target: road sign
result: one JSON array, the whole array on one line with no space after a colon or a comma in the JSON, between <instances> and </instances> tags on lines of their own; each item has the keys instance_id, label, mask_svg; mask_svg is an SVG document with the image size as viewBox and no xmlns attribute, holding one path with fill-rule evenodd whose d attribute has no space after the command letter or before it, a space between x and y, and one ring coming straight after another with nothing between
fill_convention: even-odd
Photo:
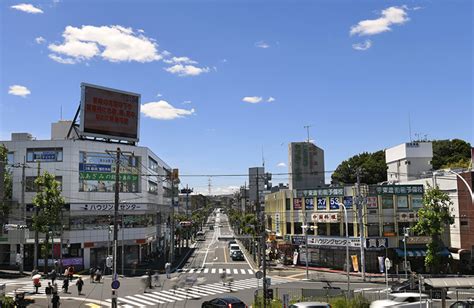
<instances>
[{"instance_id":1,"label":"road sign","mask_svg":"<svg viewBox=\"0 0 474 308\"><path fill-rule=\"evenodd\" d=\"M120 287L120 283L119 280L114 280L113 282L112 280L111 287L111 288L115 290L119 288Z\"/></svg>"},{"instance_id":2,"label":"road sign","mask_svg":"<svg viewBox=\"0 0 474 308\"><path fill-rule=\"evenodd\" d=\"M266 277L266 284L267 288L271 286L271 278L270 277Z\"/></svg>"},{"instance_id":3,"label":"road sign","mask_svg":"<svg viewBox=\"0 0 474 308\"><path fill-rule=\"evenodd\" d=\"M388 271L391 267L391 260L388 258L386 258L385 261L385 266Z\"/></svg>"},{"instance_id":4,"label":"road sign","mask_svg":"<svg viewBox=\"0 0 474 308\"><path fill-rule=\"evenodd\" d=\"M258 279L262 279L263 277L263 272L262 271L259 271L255 272L255 277Z\"/></svg>"}]
</instances>

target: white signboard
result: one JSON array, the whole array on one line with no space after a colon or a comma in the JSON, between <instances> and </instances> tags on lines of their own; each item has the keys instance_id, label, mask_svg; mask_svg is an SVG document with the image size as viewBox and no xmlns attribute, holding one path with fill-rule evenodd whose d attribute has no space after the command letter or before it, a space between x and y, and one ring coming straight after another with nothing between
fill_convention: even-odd
<instances>
[{"instance_id":1,"label":"white signboard","mask_svg":"<svg viewBox=\"0 0 474 308\"><path fill-rule=\"evenodd\" d=\"M350 238L348 239L344 237L328 237L312 236L308 236L308 246L324 246L341 247L345 247L348 243L350 247L360 247L360 238Z\"/></svg>"},{"instance_id":2,"label":"white signboard","mask_svg":"<svg viewBox=\"0 0 474 308\"><path fill-rule=\"evenodd\" d=\"M315 222L324 223L333 223L340 222L341 218L339 214L337 213L314 213L311 215L311 219Z\"/></svg>"},{"instance_id":3,"label":"white signboard","mask_svg":"<svg viewBox=\"0 0 474 308\"><path fill-rule=\"evenodd\" d=\"M78 204L70 204L70 211L78 211L99 212L105 212L114 211L114 203L82 203ZM144 211L148 209L148 205L141 203L119 203L119 211Z\"/></svg>"}]
</instances>

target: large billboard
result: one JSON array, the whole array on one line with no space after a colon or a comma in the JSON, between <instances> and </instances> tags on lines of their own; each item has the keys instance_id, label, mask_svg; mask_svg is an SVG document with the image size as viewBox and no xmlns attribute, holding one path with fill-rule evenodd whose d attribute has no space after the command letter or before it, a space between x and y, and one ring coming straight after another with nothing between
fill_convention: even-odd
<instances>
[{"instance_id":1,"label":"large billboard","mask_svg":"<svg viewBox=\"0 0 474 308\"><path fill-rule=\"evenodd\" d=\"M87 136L130 141L136 143L139 139L140 94L122 91L85 83L81 83L81 124L80 128L83 136Z\"/></svg>"}]
</instances>

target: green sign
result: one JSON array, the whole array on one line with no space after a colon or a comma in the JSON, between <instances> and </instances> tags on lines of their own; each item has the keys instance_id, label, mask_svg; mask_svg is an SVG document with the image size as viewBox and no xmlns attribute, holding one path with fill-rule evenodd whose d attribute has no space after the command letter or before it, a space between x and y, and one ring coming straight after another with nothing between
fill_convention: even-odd
<instances>
[{"instance_id":1,"label":"green sign","mask_svg":"<svg viewBox=\"0 0 474 308\"><path fill-rule=\"evenodd\" d=\"M113 173L88 172L87 172L80 172L80 179L83 180L88 180L107 181L115 181L115 174ZM125 174L121 173L119 176L121 182L134 182L138 181L138 175L134 174Z\"/></svg>"},{"instance_id":2,"label":"green sign","mask_svg":"<svg viewBox=\"0 0 474 308\"><path fill-rule=\"evenodd\" d=\"M423 185L380 185L378 186L373 186L369 188L370 193L373 194L381 195L388 194L403 195L416 194L422 194L424 193L424 189Z\"/></svg>"},{"instance_id":3,"label":"green sign","mask_svg":"<svg viewBox=\"0 0 474 308\"><path fill-rule=\"evenodd\" d=\"M342 187L334 187L330 188L324 188L309 190L298 190L297 193L297 197L302 197L323 196L343 196L344 194L344 188Z\"/></svg>"}]
</instances>

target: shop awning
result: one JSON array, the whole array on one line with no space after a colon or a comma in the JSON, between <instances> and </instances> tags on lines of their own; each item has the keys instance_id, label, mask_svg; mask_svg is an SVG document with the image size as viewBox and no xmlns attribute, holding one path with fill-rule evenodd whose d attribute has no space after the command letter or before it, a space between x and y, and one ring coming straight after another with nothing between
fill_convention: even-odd
<instances>
[{"instance_id":1,"label":"shop awning","mask_svg":"<svg viewBox=\"0 0 474 308\"><path fill-rule=\"evenodd\" d=\"M426 249L406 249L407 257L425 257L426 255ZM399 257L405 257L405 253L403 249L398 248L397 247L396 252ZM450 252L445 248L438 253L438 254L442 256L449 256L450 254Z\"/></svg>"},{"instance_id":2,"label":"shop awning","mask_svg":"<svg viewBox=\"0 0 474 308\"><path fill-rule=\"evenodd\" d=\"M427 278L423 281L427 284L435 288L473 288L474 286L474 278L472 277L457 277L453 278Z\"/></svg>"}]
</instances>

